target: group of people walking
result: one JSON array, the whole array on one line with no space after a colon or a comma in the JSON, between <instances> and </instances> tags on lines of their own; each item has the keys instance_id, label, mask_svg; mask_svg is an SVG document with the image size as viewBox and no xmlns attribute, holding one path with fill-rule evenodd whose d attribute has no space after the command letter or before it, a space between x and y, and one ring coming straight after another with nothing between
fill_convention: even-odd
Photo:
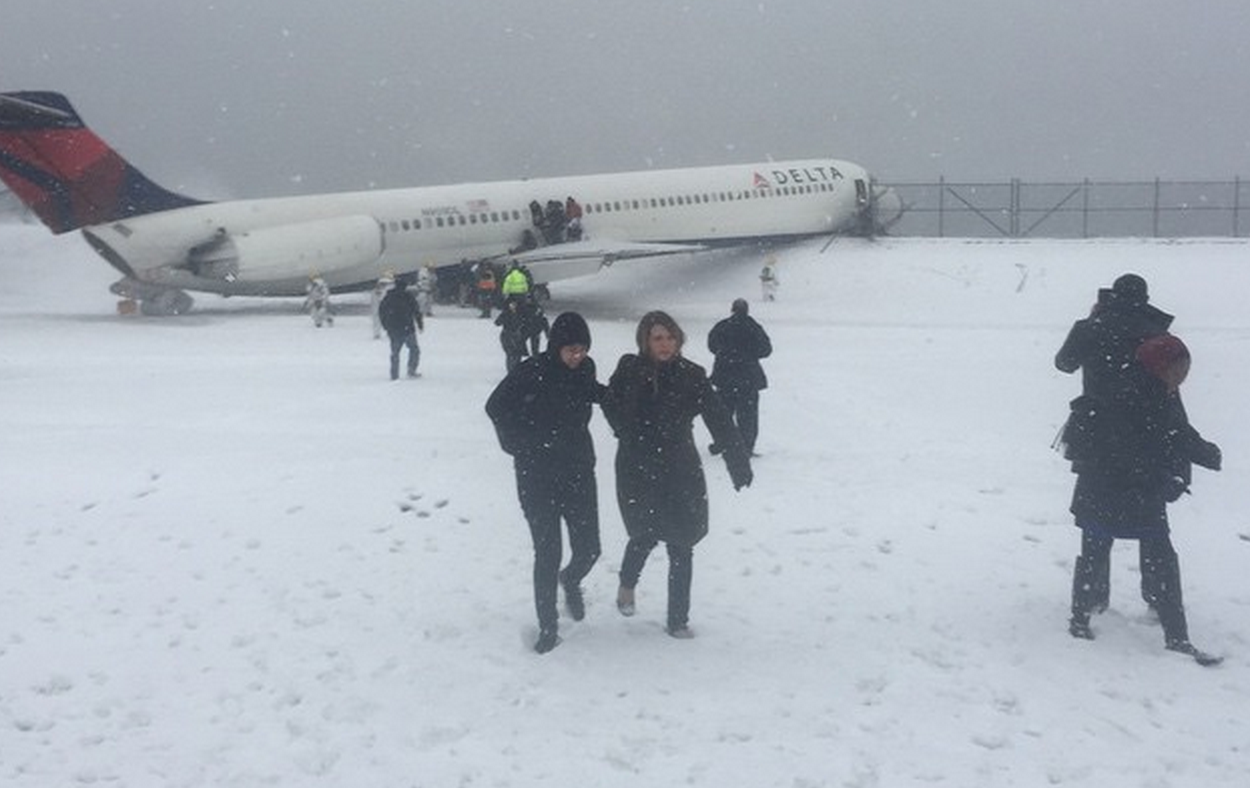
<instances>
[{"instance_id":1,"label":"group of people walking","mask_svg":"<svg viewBox=\"0 0 1250 788\"><path fill-rule=\"evenodd\" d=\"M635 590L650 553L663 541L669 558L666 632L678 639L693 637L689 622L694 547L708 532L707 484L693 434L694 419L702 418L723 456L735 491L752 484L751 451L704 368L683 356L686 335L676 321L664 311L652 311L641 317L635 336L638 351L622 355L606 386L597 380L588 325L577 312L564 312L552 322L546 351L514 367L489 396L485 411L493 423L502 449L513 458L519 501L531 532L534 552L533 580L538 629L534 650L545 654L559 643L557 592L562 588L569 617L577 622L586 614L581 584L601 553L594 446L588 427L594 406L599 405L617 440L615 467L617 501L628 538L620 570L616 605L622 616L635 615ZM562 570L562 521L568 529L571 557Z\"/></svg>"},{"instance_id":2,"label":"group of people walking","mask_svg":"<svg viewBox=\"0 0 1250 788\"><path fill-rule=\"evenodd\" d=\"M772 354L771 340L741 297L707 335L707 346L714 358L711 375L683 355L687 335L665 311L647 312L636 327L637 350L622 356L605 386L598 381L588 324L577 312L564 312L550 325L532 296L529 274L515 264L503 276L504 309L498 318L507 372L485 404L503 450L513 458L519 501L532 535L534 600L540 630L534 648L544 654L559 642L557 595L562 588L569 617L580 621L586 612L581 583L601 554L594 446L588 427L594 405L600 407L617 440L615 470L617 502L628 537L620 567L616 604L622 616L636 613L635 590L650 554L663 541L668 557L667 633L677 638L692 637L689 621L694 546L708 533L708 494L701 460L693 438L693 421L701 417L712 437L709 453L723 456L735 491L752 484L760 393L769 384L760 361ZM1184 610L1178 557L1170 538L1167 506L1189 492L1193 465L1219 471L1222 453L1190 424L1179 391L1192 363L1187 345L1169 331L1174 317L1149 303L1147 282L1139 275L1126 274L1100 292L1089 316L1076 321L1056 356L1055 367L1068 374L1081 370L1083 384L1057 441L1077 478L1070 508L1081 534L1081 550L1074 562L1069 632L1074 638L1094 639L1091 617L1109 607L1111 550L1116 538L1138 541L1142 598L1163 629L1165 647L1208 665L1221 661L1191 644ZM408 348L407 375L417 377L425 311L406 276L381 279L375 293L375 337L381 326L390 338L390 377L397 380L403 348ZM332 321L324 279L310 277L308 306L319 323ZM568 529L571 557L562 570L562 523ZM538 352L542 335L548 335L546 352Z\"/></svg>"}]
</instances>

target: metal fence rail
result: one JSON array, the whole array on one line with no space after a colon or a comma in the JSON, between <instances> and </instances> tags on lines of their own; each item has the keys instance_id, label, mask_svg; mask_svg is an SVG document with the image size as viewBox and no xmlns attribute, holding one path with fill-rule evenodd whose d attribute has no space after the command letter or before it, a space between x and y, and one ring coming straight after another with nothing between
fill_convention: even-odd
<instances>
[{"instance_id":1,"label":"metal fence rail","mask_svg":"<svg viewBox=\"0 0 1250 788\"><path fill-rule=\"evenodd\" d=\"M902 197L907 210L891 231L891 235L908 236L1093 238L1098 237L1242 237L1250 231L1250 184L1238 177L1227 181L1167 181L1103 182L1087 180L1076 182L1029 182L1018 179L1002 182L958 182L943 180L924 183L886 183Z\"/></svg>"}]
</instances>

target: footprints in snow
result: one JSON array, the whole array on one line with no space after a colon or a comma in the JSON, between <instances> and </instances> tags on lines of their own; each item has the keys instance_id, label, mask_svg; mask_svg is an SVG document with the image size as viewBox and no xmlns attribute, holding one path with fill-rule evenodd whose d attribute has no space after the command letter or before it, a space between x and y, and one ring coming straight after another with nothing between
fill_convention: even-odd
<instances>
[{"instance_id":1,"label":"footprints in snow","mask_svg":"<svg viewBox=\"0 0 1250 788\"><path fill-rule=\"evenodd\" d=\"M419 503L425 496L420 493L409 493L404 500L400 501L397 505L400 511L406 514L411 513L422 519L430 518L434 512ZM434 501L431 507L435 510L440 510L448 506L449 500L444 498ZM458 522L465 524L469 522L468 518L458 517Z\"/></svg>"}]
</instances>

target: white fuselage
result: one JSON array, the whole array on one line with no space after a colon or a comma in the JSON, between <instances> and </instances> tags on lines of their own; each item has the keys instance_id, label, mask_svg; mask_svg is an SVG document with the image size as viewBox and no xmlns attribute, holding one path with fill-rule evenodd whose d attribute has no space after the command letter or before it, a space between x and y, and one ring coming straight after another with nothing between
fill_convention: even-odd
<instances>
[{"instance_id":1,"label":"white fuselage","mask_svg":"<svg viewBox=\"0 0 1250 788\"><path fill-rule=\"evenodd\" d=\"M796 237L852 230L863 209L871 181L863 167L841 160L815 159L795 161L467 184L211 203L150 214L84 228L83 233L101 254L130 278L157 285L232 295L302 295L310 274L318 273L335 289L369 287L386 271L404 273L428 265L441 266L504 255L519 246L526 230L534 231L529 205L573 197L583 208L582 226L586 237L599 243L714 244L764 237ZM586 264L543 267L542 282L588 272Z\"/></svg>"}]
</instances>

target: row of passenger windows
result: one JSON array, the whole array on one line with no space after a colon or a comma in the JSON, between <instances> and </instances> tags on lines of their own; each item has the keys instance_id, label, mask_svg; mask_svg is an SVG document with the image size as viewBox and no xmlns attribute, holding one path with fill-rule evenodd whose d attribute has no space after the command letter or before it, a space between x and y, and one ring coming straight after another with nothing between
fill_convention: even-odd
<instances>
[{"instance_id":1,"label":"row of passenger windows","mask_svg":"<svg viewBox=\"0 0 1250 788\"><path fill-rule=\"evenodd\" d=\"M585 214L606 213L651 209L698 204L779 197L833 191L833 185L825 183L774 188L700 194L588 203L584 208ZM522 221L522 211L512 210L452 215L421 219L390 220L386 227L393 232L493 223Z\"/></svg>"}]
</instances>

